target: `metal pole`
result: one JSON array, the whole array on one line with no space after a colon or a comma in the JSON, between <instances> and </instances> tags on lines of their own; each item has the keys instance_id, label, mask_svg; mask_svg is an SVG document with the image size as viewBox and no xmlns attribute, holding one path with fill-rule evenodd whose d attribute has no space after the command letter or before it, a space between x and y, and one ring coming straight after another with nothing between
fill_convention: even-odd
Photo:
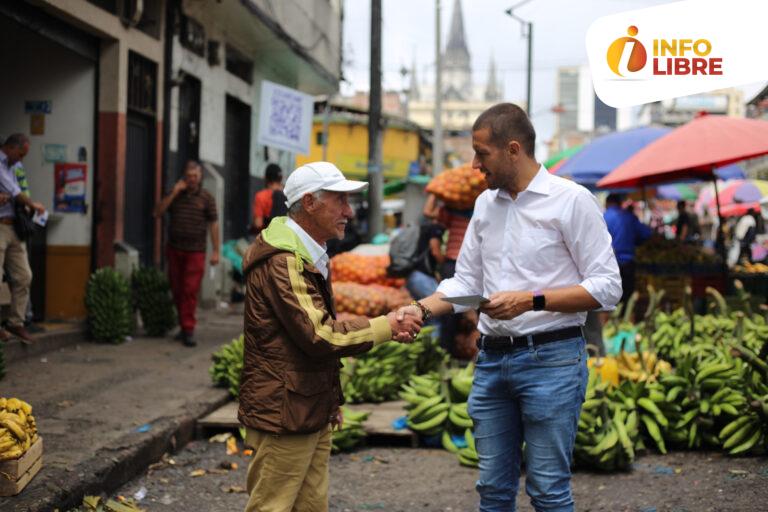
<instances>
[{"instance_id":1,"label":"metal pole","mask_svg":"<svg viewBox=\"0 0 768 512\"><path fill-rule=\"evenodd\" d=\"M532 30L533 22L527 22L527 83L526 106L526 112L530 118L532 110Z\"/></svg>"},{"instance_id":2,"label":"metal pole","mask_svg":"<svg viewBox=\"0 0 768 512\"><path fill-rule=\"evenodd\" d=\"M433 134L433 149L432 172L433 176L439 174L443 168L443 140L442 117L442 67L441 44L441 0L436 0L435 35L436 52L435 83L434 125Z\"/></svg>"},{"instance_id":3,"label":"metal pole","mask_svg":"<svg viewBox=\"0 0 768 512\"><path fill-rule=\"evenodd\" d=\"M370 58L370 98L368 132L368 179L369 183L368 196L368 235L371 239L377 234L383 232L383 221L381 204L383 195L382 157L381 149L382 135L381 117L382 103L381 92L382 84L381 61L381 0L371 0L371 35Z\"/></svg>"}]
</instances>

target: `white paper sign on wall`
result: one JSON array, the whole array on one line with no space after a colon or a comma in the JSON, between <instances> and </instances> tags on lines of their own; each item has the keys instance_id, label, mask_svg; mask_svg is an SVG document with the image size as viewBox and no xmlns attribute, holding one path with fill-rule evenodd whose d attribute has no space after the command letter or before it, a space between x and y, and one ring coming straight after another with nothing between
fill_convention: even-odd
<instances>
[{"instance_id":1,"label":"white paper sign on wall","mask_svg":"<svg viewBox=\"0 0 768 512\"><path fill-rule=\"evenodd\" d=\"M313 112L313 97L290 88L268 81L262 81L259 123L257 143L298 154L309 154Z\"/></svg>"}]
</instances>

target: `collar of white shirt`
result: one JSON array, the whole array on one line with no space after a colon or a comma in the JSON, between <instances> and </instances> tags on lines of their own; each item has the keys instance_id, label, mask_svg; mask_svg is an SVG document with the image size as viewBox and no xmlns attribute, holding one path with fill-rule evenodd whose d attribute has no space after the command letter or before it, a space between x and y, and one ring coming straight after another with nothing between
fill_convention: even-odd
<instances>
[{"instance_id":1,"label":"collar of white shirt","mask_svg":"<svg viewBox=\"0 0 768 512\"><path fill-rule=\"evenodd\" d=\"M552 176L546 168L542 165L540 165L539 169L534 177L523 192L531 192L547 196L550 194L550 188ZM501 198L511 200L513 200L506 190L498 189L492 192L495 198Z\"/></svg>"},{"instance_id":2,"label":"collar of white shirt","mask_svg":"<svg viewBox=\"0 0 768 512\"><path fill-rule=\"evenodd\" d=\"M313 261L313 263L327 280L328 275L328 269L327 264L329 259L326 252L326 247L321 245L310 236L302 227L289 217L285 224L289 228L296 233L307 250Z\"/></svg>"}]
</instances>

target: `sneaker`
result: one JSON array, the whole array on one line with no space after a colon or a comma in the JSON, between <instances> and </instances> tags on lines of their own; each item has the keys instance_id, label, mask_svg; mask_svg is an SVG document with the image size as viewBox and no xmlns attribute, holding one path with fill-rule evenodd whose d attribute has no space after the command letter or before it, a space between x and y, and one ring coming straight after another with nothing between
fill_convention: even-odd
<instances>
[{"instance_id":1,"label":"sneaker","mask_svg":"<svg viewBox=\"0 0 768 512\"><path fill-rule=\"evenodd\" d=\"M184 346L190 347L194 347L198 344L197 343L193 336L193 332L185 332L184 334L183 332L183 337L182 342Z\"/></svg>"},{"instance_id":2,"label":"sneaker","mask_svg":"<svg viewBox=\"0 0 768 512\"><path fill-rule=\"evenodd\" d=\"M10 324L5 328L9 333L19 338L23 342L21 343L30 344L33 340L31 336L27 330L23 325L18 326L10 325Z\"/></svg>"},{"instance_id":3,"label":"sneaker","mask_svg":"<svg viewBox=\"0 0 768 512\"><path fill-rule=\"evenodd\" d=\"M11 338L11 336L9 332L4 329L0 327L0 341L4 342L8 342Z\"/></svg>"},{"instance_id":4,"label":"sneaker","mask_svg":"<svg viewBox=\"0 0 768 512\"><path fill-rule=\"evenodd\" d=\"M185 334L183 330L180 330L174 337L173 339L176 341L184 341L185 337Z\"/></svg>"}]
</instances>

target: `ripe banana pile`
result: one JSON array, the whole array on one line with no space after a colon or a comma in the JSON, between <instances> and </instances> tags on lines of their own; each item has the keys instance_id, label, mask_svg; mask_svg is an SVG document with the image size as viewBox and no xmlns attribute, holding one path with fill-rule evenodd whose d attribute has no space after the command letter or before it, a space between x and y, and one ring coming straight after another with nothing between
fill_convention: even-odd
<instances>
[{"instance_id":1,"label":"ripe banana pile","mask_svg":"<svg viewBox=\"0 0 768 512\"><path fill-rule=\"evenodd\" d=\"M360 411L356 412L342 406L343 422L340 430L334 430L332 434L332 452L336 453L344 451L350 451L359 444L364 439L366 435L363 424L368 418L370 412Z\"/></svg>"},{"instance_id":2,"label":"ripe banana pile","mask_svg":"<svg viewBox=\"0 0 768 512\"><path fill-rule=\"evenodd\" d=\"M412 344L388 343L379 345L359 357L342 359L344 366L341 373L342 388L346 399L351 403L372 402L381 402L396 399L403 384L407 382L411 375L420 374L436 370L449 357L445 351L439 347L439 340L435 334L435 328L431 326L422 329Z\"/></svg>"},{"instance_id":3,"label":"ripe banana pile","mask_svg":"<svg viewBox=\"0 0 768 512\"><path fill-rule=\"evenodd\" d=\"M24 454L38 438L35 419L32 415L32 407L27 403L16 398L0 398L0 461L18 458Z\"/></svg>"},{"instance_id":4,"label":"ripe banana pile","mask_svg":"<svg viewBox=\"0 0 768 512\"><path fill-rule=\"evenodd\" d=\"M623 350L621 350L616 358L618 373L621 378L637 382L652 381L656 380L661 373L667 373L671 371L671 366L669 362L659 359L656 353L648 351L643 351L641 356L637 353L629 353Z\"/></svg>"}]
</instances>

